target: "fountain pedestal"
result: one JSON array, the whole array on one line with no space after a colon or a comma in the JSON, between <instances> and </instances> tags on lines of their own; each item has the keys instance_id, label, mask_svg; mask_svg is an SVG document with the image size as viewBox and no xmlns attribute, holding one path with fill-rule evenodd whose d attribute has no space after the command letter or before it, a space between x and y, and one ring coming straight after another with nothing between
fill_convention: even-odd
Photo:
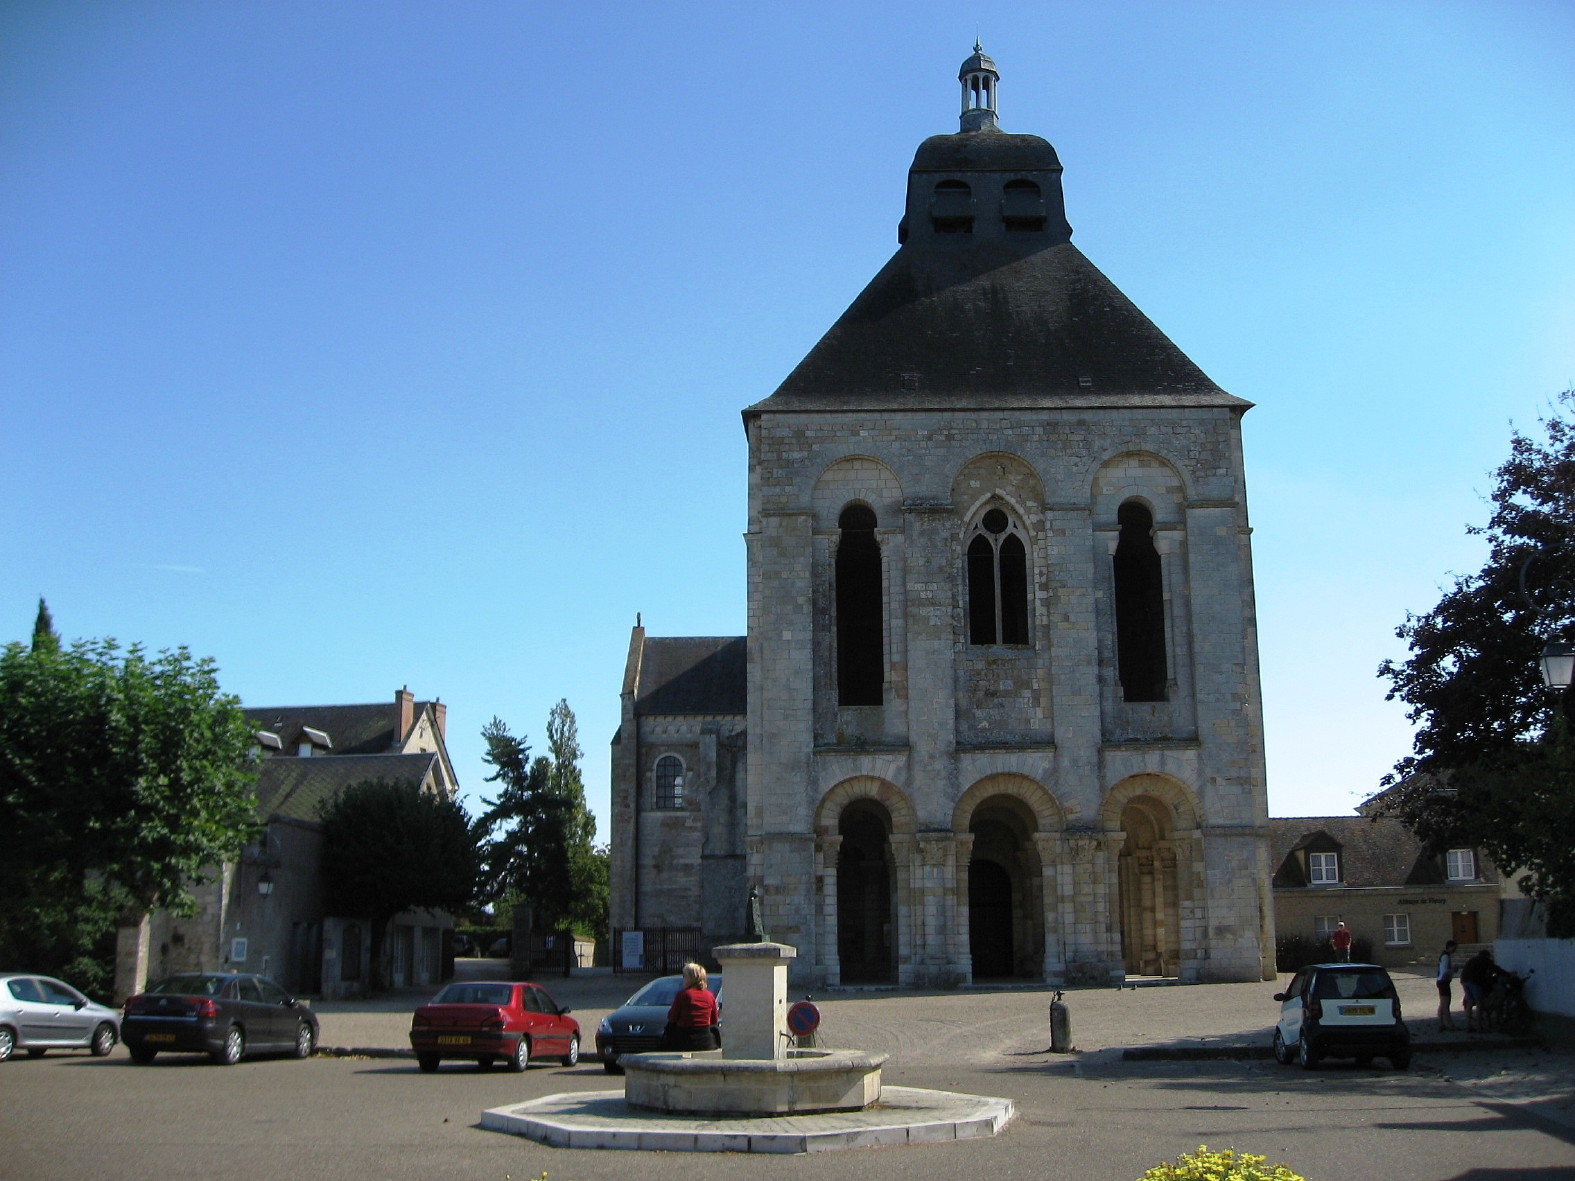
<instances>
[{"instance_id":1,"label":"fountain pedestal","mask_svg":"<svg viewBox=\"0 0 1575 1181\"><path fill-rule=\"evenodd\" d=\"M632 1106L656 1111L698 1114L762 1115L862 1110L878 1101L881 1094L880 1070L887 1056L854 1051L792 1049L786 1022L786 966L797 950L787 945L767 942L720 946L712 950L725 975L724 1050L695 1053L649 1053L624 1056L626 1102Z\"/></svg>"}]
</instances>

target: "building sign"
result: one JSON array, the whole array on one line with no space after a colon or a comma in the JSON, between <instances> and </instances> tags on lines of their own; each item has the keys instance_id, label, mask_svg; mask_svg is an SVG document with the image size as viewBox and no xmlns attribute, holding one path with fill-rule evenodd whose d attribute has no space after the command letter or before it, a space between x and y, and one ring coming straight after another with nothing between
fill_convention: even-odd
<instances>
[{"instance_id":1,"label":"building sign","mask_svg":"<svg viewBox=\"0 0 1575 1181\"><path fill-rule=\"evenodd\" d=\"M248 940L244 937L232 938L230 954L230 961L238 963L245 962L248 952Z\"/></svg>"},{"instance_id":2,"label":"building sign","mask_svg":"<svg viewBox=\"0 0 1575 1181\"><path fill-rule=\"evenodd\" d=\"M644 967L644 931L635 930L622 932L622 964L625 969Z\"/></svg>"},{"instance_id":3,"label":"building sign","mask_svg":"<svg viewBox=\"0 0 1575 1181\"><path fill-rule=\"evenodd\" d=\"M1430 897L1422 898L1401 898L1396 901L1396 905L1443 905L1447 904L1448 900L1444 898L1436 898Z\"/></svg>"}]
</instances>

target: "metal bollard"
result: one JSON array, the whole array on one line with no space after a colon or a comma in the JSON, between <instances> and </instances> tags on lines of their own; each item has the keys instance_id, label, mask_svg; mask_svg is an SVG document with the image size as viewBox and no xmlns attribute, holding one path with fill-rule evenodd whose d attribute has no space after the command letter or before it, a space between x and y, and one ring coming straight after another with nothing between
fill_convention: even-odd
<instances>
[{"instance_id":1,"label":"metal bollard","mask_svg":"<svg viewBox=\"0 0 1575 1181\"><path fill-rule=\"evenodd\" d=\"M1072 1051L1072 1045L1069 1008L1063 1001L1063 992L1058 990L1054 994L1049 1007L1049 1013L1051 1032L1051 1053L1068 1053Z\"/></svg>"}]
</instances>

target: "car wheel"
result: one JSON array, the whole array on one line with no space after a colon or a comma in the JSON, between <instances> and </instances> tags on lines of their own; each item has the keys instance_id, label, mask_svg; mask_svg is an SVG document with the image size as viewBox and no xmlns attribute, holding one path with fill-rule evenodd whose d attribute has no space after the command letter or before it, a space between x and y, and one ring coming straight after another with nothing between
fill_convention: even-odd
<instances>
[{"instance_id":1,"label":"car wheel","mask_svg":"<svg viewBox=\"0 0 1575 1181\"><path fill-rule=\"evenodd\" d=\"M616 1060L602 1062L606 1074L620 1075L624 1073L623 1069Z\"/></svg>"},{"instance_id":2,"label":"car wheel","mask_svg":"<svg viewBox=\"0 0 1575 1181\"><path fill-rule=\"evenodd\" d=\"M563 1066L571 1068L577 1066L580 1055L580 1038L575 1035L570 1038L568 1051L560 1058Z\"/></svg>"},{"instance_id":3,"label":"car wheel","mask_svg":"<svg viewBox=\"0 0 1575 1181\"><path fill-rule=\"evenodd\" d=\"M299 1059L305 1059L311 1057L315 1047L315 1036L309 1023L302 1021L298 1027L294 1051L294 1056Z\"/></svg>"},{"instance_id":4,"label":"car wheel","mask_svg":"<svg viewBox=\"0 0 1575 1181\"><path fill-rule=\"evenodd\" d=\"M153 1062L157 1051L141 1046L129 1046L128 1048L133 1062L140 1065L146 1065Z\"/></svg>"},{"instance_id":5,"label":"car wheel","mask_svg":"<svg viewBox=\"0 0 1575 1181\"><path fill-rule=\"evenodd\" d=\"M1299 1065L1305 1070L1310 1070L1316 1067L1319 1058L1304 1030L1298 1039L1297 1056Z\"/></svg>"},{"instance_id":6,"label":"car wheel","mask_svg":"<svg viewBox=\"0 0 1575 1181\"><path fill-rule=\"evenodd\" d=\"M42 1058L48 1051L44 1048L28 1048L26 1052L28 1057L32 1059Z\"/></svg>"},{"instance_id":7,"label":"car wheel","mask_svg":"<svg viewBox=\"0 0 1575 1181\"><path fill-rule=\"evenodd\" d=\"M1403 1049L1396 1051L1389 1056L1392 1067L1398 1071L1407 1071L1411 1064L1411 1051L1408 1045Z\"/></svg>"},{"instance_id":8,"label":"car wheel","mask_svg":"<svg viewBox=\"0 0 1575 1181\"><path fill-rule=\"evenodd\" d=\"M15 1046L15 1033L10 1027L0 1026L0 1062L6 1061L12 1056Z\"/></svg>"},{"instance_id":9,"label":"car wheel","mask_svg":"<svg viewBox=\"0 0 1575 1181\"><path fill-rule=\"evenodd\" d=\"M1282 1065L1290 1064L1292 1056L1291 1051L1284 1041L1280 1030L1276 1028L1273 1035L1273 1052L1275 1060Z\"/></svg>"},{"instance_id":10,"label":"car wheel","mask_svg":"<svg viewBox=\"0 0 1575 1181\"><path fill-rule=\"evenodd\" d=\"M238 1026L230 1026L226 1032L223 1044L219 1050L212 1052L211 1057L213 1062L220 1065L235 1065L240 1061L244 1053L244 1035Z\"/></svg>"},{"instance_id":11,"label":"car wheel","mask_svg":"<svg viewBox=\"0 0 1575 1181\"><path fill-rule=\"evenodd\" d=\"M508 1069L512 1072L518 1073L526 1070L529 1064L531 1052L530 1038L523 1034L516 1045L513 1053L508 1062Z\"/></svg>"},{"instance_id":12,"label":"car wheel","mask_svg":"<svg viewBox=\"0 0 1575 1181\"><path fill-rule=\"evenodd\" d=\"M477 1062L478 1069L483 1071L490 1070L496 1062L496 1057L489 1055L483 1055L478 1057Z\"/></svg>"},{"instance_id":13,"label":"car wheel","mask_svg":"<svg viewBox=\"0 0 1575 1181\"><path fill-rule=\"evenodd\" d=\"M94 1032L90 1045L90 1051L93 1056L101 1057L108 1056L112 1051L117 1043L118 1039L115 1029L110 1023L105 1022L98 1025Z\"/></svg>"},{"instance_id":14,"label":"car wheel","mask_svg":"<svg viewBox=\"0 0 1575 1181\"><path fill-rule=\"evenodd\" d=\"M440 1061L439 1055L427 1053L418 1053L416 1057L419 1069L424 1073L433 1073L437 1071Z\"/></svg>"}]
</instances>

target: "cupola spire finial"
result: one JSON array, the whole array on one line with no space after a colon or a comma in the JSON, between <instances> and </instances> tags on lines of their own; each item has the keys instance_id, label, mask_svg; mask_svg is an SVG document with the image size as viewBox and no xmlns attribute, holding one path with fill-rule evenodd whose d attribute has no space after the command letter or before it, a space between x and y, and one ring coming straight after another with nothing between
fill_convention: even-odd
<instances>
[{"instance_id":1,"label":"cupola spire finial","mask_svg":"<svg viewBox=\"0 0 1575 1181\"><path fill-rule=\"evenodd\" d=\"M973 54L963 64L959 71L962 93L961 130L967 132L986 130L998 130L996 96L999 74L992 59L983 53L982 44L976 36Z\"/></svg>"}]
</instances>

